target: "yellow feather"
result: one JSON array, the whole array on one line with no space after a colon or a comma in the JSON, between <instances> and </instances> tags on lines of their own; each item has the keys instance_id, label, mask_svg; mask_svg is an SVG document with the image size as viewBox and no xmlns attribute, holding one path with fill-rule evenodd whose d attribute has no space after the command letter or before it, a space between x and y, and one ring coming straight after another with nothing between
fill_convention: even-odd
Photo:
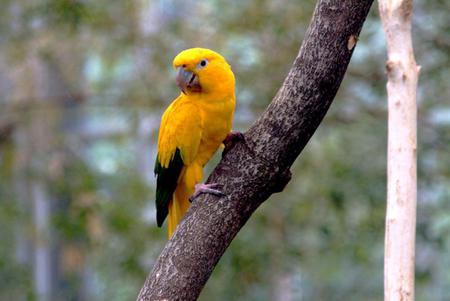
<instances>
[{"instance_id":1,"label":"yellow feather","mask_svg":"<svg viewBox=\"0 0 450 301\"><path fill-rule=\"evenodd\" d=\"M168 168L177 148L180 152L184 166L179 176L176 188L169 206L169 239L190 206L189 197L193 194L195 185L202 180L202 169L221 145L226 136L231 131L233 115L235 107L234 82L234 76L229 65L222 56L208 49L195 48L182 51L174 60L174 67L182 67L198 76L201 87L201 92L186 91L178 96L167 109L163 115L161 122L158 141L158 159L163 168ZM199 69L199 62L204 59L208 60L208 66Z\"/></svg>"}]
</instances>

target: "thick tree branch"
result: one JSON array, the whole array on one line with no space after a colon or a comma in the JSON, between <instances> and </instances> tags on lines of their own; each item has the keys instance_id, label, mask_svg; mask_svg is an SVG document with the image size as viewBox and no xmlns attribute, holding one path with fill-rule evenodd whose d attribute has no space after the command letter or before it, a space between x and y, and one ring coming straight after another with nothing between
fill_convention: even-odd
<instances>
[{"instance_id":1,"label":"thick tree branch","mask_svg":"<svg viewBox=\"0 0 450 301\"><path fill-rule=\"evenodd\" d=\"M290 178L289 168L302 150L319 125L326 113L339 87L346 70L359 34L372 2L371 0L319 0L300 51L285 81L270 105L262 115L245 134L245 140L239 141L224 155L222 160L207 181L224 184L223 190L228 196L220 198L212 195L205 195L194 202L175 232L173 237L166 245L140 292L138 300L196 300L218 261L235 236L258 206L273 193L279 191L286 185Z\"/></svg>"}]
</instances>

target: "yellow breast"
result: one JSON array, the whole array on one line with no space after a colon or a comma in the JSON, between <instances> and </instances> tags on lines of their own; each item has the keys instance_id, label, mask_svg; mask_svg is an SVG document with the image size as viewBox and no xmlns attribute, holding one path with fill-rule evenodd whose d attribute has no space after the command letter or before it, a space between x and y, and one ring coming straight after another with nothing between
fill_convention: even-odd
<instances>
[{"instance_id":1,"label":"yellow breast","mask_svg":"<svg viewBox=\"0 0 450 301\"><path fill-rule=\"evenodd\" d=\"M230 98L219 101L203 101L199 111L203 122L203 127L202 136L197 156L197 160L202 166L206 164L217 150L227 135L231 131L235 102L234 97L228 97Z\"/></svg>"}]
</instances>

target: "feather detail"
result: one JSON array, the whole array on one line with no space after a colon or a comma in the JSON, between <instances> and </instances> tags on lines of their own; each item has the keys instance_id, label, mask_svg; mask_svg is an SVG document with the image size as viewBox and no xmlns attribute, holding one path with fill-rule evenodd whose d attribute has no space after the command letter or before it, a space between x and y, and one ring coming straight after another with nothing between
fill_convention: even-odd
<instances>
[{"instance_id":1,"label":"feather detail","mask_svg":"<svg viewBox=\"0 0 450 301\"><path fill-rule=\"evenodd\" d=\"M157 212L157 224L160 228L168 214L168 209L169 203L172 199L172 196L175 190L177 185L177 181L182 169L183 165L179 149L176 149L173 158L170 162L167 167L163 167L160 163L158 159L156 160L155 167L154 171L157 176L156 204Z\"/></svg>"}]
</instances>

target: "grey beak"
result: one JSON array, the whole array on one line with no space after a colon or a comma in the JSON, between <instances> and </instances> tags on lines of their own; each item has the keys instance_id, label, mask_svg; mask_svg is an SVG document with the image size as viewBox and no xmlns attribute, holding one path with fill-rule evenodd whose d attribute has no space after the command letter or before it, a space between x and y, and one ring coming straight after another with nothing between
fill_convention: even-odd
<instances>
[{"instance_id":1,"label":"grey beak","mask_svg":"<svg viewBox=\"0 0 450 301\"><path fill-rule=\"evenodd\" d=\"M194 92L199 92L201 91L201 87L199 82L198 77L195 73L186 70L182 67L178 67L177 70L176 82L181 91L186 94L187 91Z\"/></svg>"}]
</instances>

